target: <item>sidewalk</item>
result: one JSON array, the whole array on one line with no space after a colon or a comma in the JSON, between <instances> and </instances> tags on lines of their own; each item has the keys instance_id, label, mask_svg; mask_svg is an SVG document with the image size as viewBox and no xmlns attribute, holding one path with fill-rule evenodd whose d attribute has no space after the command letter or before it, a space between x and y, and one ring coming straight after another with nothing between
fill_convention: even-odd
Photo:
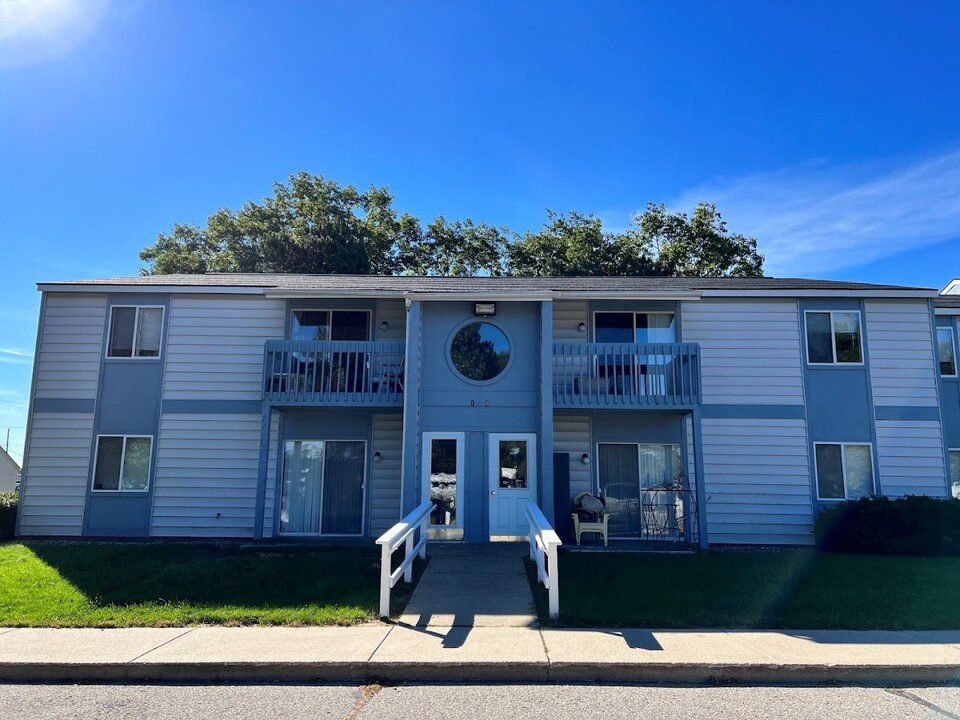
<instances>
[{"instance_id":1,"label":"sidewalk","mask_svg":"<svg viewBox=\"0 0 960 720\"><path fill-rule=\"evenodd\" d=\"M945 683L957 680L960 672L960 631L930 632L592 630L526 627L407 626L380 623L345 628L211 627L156 629L0 629L0 681L127 681L184 682L289 680L480 681L625 682L799 684L833 683L866 684Z\"/></svg>"}]
</instances>

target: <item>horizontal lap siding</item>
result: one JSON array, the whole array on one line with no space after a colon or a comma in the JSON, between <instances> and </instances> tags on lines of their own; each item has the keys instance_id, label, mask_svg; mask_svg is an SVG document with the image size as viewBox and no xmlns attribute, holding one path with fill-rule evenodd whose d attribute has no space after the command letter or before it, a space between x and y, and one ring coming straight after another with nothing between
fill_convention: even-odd
<instances>
[{"instance_id":1,"label":"horizontal lap siding","mask_svg":"<svg viewBox=\"0 0 960 720\"><path fill-rule=\"evenodd\" d=\"M872 388L875 406L915 406L937 407L938 395L935 352L929 307L926 301L906 301L896 302L866 301L866 336L868 344Z\"/></svg>"},{"instance_id":2,"label":"horizontal lap siding","mask_svg":"<svg viewBox=\"0 0 960 720\"><path fill-rule=\"evenodd\" d=\"M881 489L884 495L896 497L906 495L927 495L941 497L946 496L946 482L941 429L939 421L877 421L877 444Z\"/></svg>"},{"instance_id":3,"label":"horizontal lap siding","mask_svg":"<svg viewBox=\"0 0 960 720\"><path fill-rule=\"evenodd\" d=\"M166 414L161 417L155 477L151 536L174 536L251 537L253 532L256 498L260 436L260 415Z\"/></svg>"},{"instance_id":4,"label":"horizontal lap siding","mask_svg":"<svg viewBox=\"0 0 960 720\"><path fill-rule=\"evenodd\" d=\"M370 479L370 511L369 534L378 536L401 520L401 470L402 448L402 414L391 414L373 415L372 432L373 440L371 454L378 451L381 455L381 462L371 464Z\"/></svg>"},{"instance_id":5,"label":"horizontal lap siding","mask_svg":"<svg viewBox=\"0 0 960 720\"><path fill-rule=\"evenodd\" d=\"M34 398L96 399L102 349L106 307L106 296L48 294L46 298L41 329Z\"/></svg>"},{"instance_id":6,"label":"horizontal lap siding","mask_svg":"<svg viewBox=\"0 0 960 720\"><path fill-rule=\"evenodd\" d=\"M699 344L704 404L759 404L802 405L804 401L801 358L801 340L797 305L795 301L734 301L712 300L681 303L682 341Z\"/></svg>"},{"instance_id":7,"label":"horizontal lap siding","mask_svg":"<svg viewBox=\"0 0 960 720\"><path fill-rule=\"evenodd\" d=\"M265 298L175 296L171 299L164 382L164 399L181 399L259 400L262 396L262 382L264 346L267 339L283 339L285 301Z\"/></svg>"},{"instance_id":8,"label":"horizontal lap siding","mask_svg":"<svg viewBox=\"0 0 960 720\"><path fill-rule=\"evenodd\" d=\"M81 535L82 529L93 434L94 414L35 413L32 420L30 446L27 453L26 468L27 479L24 488L20 511L20 535Z\"/></svg>"},{"instance_id":9,"label":"horizontal lap siding","mask_svg":"<svg viewBox=\"0 0 960 720\"><path fill-rule=\"evenodd\" d=\"M588 342L588 334L579 332L579 323L588 323L588 301L553 301L553 337L554 341L573 342Z\"/></svg>"},{"instance_id":10,"label":"horizontal lap siding","mask_svg":"<svg viewBox=\"0 0 960 720\"><path fill-rule=\"evenodd\" d=\"M263 537L272 537L274 533L274 519L276 508L275 504L278 463L280 460L279 455L282 451L279 445L279 430L281 414L273 411L271 419L270 436L269 443L266 482L266 490L264 504L264 514Z\"/></svg>"},{"instance_id":11,"label":"horizontal lap siding","mask_svg":"<svg viewBox=\"0 0 960 720\"><path fill-rule=\"evenodd\" d=\"M553 453L569 453L570 461L570 492L572 497L582 492L593 492L593 483L590 465L585 465L581 460L584 452L592 457L593 453L591 449L591 426L589 417L554 416L553 443Z\"/></svg>"},{"instance_id":12,"label":"horizontal lap siding","mask_svg":"<svg viewBox=\"0 0 960 720\"><path fill-rule=\"evenodd\" d=\"M785 544L809 544L813 543L810 469L805 426L803 420L703 419L702 424L706 509L710 543Z\"/></svg>"},{"instance_id":13,"label":"horizontal lap siding","mask_svg":"<svg viewBox=\"0 0 960 720\"><path fill-rule=\"evenodd\" d=\"M374 337L378 340L404 340L406 327L406 312L404 300L378 300L376 306L376 316L374 328ZM387 330L380 329L383 322L387 323Z\"/></svg>"}]
</instances>

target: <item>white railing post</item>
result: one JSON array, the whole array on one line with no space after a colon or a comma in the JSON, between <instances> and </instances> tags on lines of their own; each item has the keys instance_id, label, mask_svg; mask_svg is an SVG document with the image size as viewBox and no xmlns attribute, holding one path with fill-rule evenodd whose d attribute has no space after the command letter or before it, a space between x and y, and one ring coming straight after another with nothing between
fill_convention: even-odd
<instances>
[{"instance_id":1,"label":"white railing post","mask_svg":"<svg viewBox=\"0 0 960 720\"><path fill-rule=\"evenodd\" d=\"M561 544L560 539L538 506L533 502L527 502L526 512L529 522L528 540L530 547L531 559L536 562L538 573L538 580L543 583L548 592L548 611L550 619L556 619L559 615L559 572L557 550Z\"/></svg>"},{"instance_id":2,"label":"white railing post","mask_svg":"<svg viewBox=\"0 0 960 720\"><path fill-rule=\"evenodd\" d=\"M378 538L376 542L381 548L380 596L379 615L383 618L390 618L390 591L402 577L405 582L411 582L413 577L413 561L417 555L422 558L426 558L426 546L428 539L428 528L429 516L435 506L428 500L422 504ZM405 552L404 558L397 570L392 570L392 555L403 544ZM414 535L419 528L419 538L414 542Z\"/></svg>"}]
</instances>

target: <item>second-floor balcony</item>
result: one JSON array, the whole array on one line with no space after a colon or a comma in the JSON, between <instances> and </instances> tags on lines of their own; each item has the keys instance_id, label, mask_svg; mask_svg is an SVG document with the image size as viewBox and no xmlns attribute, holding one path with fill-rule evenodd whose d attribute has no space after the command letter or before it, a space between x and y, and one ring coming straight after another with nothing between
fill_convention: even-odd
<instances>
[{"instance_id":1,"label":"second-floor balcony","mask_svg":"<svg viewBox=\"0 0 960 720\"><path fill-rule=\"evenodd\" d=\"M276 405L307 406L402 406L403 398L405 349L403 342L317 341L268 341L265 346L264 367L264 401Z\"/></svg>"},{"instance_id":2,"label":"second-floor balcony","mask_svg":"<svg viewBox=\"0 0 960 720\"><path fill-rule=\"evenodd\" d=\"M554 344L553 363L554 407L691 407L701 402L701 382L698 344L685 343L573 343L559 342Z\"/></svg>"}]
</instances>

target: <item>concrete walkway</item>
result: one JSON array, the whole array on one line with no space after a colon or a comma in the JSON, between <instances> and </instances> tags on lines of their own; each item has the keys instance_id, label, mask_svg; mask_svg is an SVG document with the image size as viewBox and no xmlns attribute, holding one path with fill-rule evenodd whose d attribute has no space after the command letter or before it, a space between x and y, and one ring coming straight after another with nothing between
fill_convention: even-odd
<instances>
[{"instance_id":1,"label":"concrete walkway","mask_svg":"<svg viewBox=\"0 0 960 720\"><path fill-rule=\"evenodd\" d=\"M438 544L431 547L429 563L400 619L400 623L417 627L529 627L538 625L533 598L522 559L529 554L528 543L462 544Z\"/></svg>"},{"instance_id":2,"label":"concrete walkway","mask_svg":"<svg viewBox=\"0 0 960 720\"><path fill-rule=\"evenodd\" d=\"M404 681L662 682L683 683L735 682L763 684L817 683L890 684L955 682L960 672L960 632L722 631L682 631L509 627L409 626L384 623L342 628L203 627L160 629L0 629L0 681L151 681L160 682L365 680Z\"/></svg>"}]
</instances>

